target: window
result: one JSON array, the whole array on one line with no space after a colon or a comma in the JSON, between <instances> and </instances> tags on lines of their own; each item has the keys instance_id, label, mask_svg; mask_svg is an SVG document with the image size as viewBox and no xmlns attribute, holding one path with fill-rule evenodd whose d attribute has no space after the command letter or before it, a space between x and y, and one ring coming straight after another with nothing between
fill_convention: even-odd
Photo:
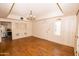
<instances>
[{"instance_id":1,"label":"window","mask_svg":"<svg viewBox=\"0 0 79 59\"><path fill-rule=\"evenodd\" d=\"M57 20L54 25L55 31L54 30L56 36L57 34L58 36L61 35L61 20Z\"/></svg>"}]
</instances>

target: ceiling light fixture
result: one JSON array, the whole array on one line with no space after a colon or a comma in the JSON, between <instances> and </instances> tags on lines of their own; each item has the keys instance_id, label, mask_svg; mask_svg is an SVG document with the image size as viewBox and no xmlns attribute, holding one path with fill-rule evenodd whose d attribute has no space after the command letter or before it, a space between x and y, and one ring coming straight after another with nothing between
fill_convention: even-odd
<instances>
[{"instance_id":1,"label":"ceiling light fixture","mask_svg":"<svg viewBox=\"0 0 79 59\"><path fill-rule=\"evenodd\" d=\"M29 15L27 18L27 20L36 20L34 19L37 17L33 16L33 13L31 9Z\"/></svg>"}]
</instances>

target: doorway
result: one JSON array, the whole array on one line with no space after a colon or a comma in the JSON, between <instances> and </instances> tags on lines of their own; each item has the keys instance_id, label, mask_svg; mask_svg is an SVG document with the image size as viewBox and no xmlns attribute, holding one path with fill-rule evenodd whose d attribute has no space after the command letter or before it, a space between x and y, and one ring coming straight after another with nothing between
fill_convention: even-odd
<instances>
[{"instance_id":1,"label":"doorway","mask_svg":"<svg viewBox=\"0 0 79 59\"><path fill-rule=\"evenodd\" d=\"M9 47L11 46L12 38L12 23L10 22L0 21L0 55L4 55L9 53L8 48Z\"/></svg>"}]
</instances>

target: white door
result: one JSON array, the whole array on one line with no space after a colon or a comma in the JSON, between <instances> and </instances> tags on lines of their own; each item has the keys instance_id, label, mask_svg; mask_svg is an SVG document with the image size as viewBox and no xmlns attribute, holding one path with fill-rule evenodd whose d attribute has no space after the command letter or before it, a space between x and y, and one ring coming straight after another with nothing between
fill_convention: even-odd
<instances>
[{"instance_id":1,"label":"white door","mask_svg":"<svg viewBox=\"0 0 79 59\"><path fill-rule=\"evenodd\" d=\"M74 46L75 44L74 48L75 54L77 56L79 56L79 23L77 21L77 26L76 33L75 42Z\"/></svg>"},{"instance_id":2,"label":"white door","mask_svg":"<svg viewBox=\"0 0 79 59\"><path fill-rule=\"evenodd\" d=\"M77 39L77 56L79 56L79 23L78 25L78 32L77 36L78 34Z\"/></svg>"}]
</instances>

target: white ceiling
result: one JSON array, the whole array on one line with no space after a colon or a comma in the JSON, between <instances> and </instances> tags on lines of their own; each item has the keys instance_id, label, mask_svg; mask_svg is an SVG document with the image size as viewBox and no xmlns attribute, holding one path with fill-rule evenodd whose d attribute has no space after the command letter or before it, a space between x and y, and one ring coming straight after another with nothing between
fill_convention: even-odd
<instances>
[{"instance_id":1,"label":"white ceiling","mask_svg":"<svg viewBox=\"0 0 79 59\"><path fill-rule=\"evenodd\" d=\"M11 3L0 3L0 17L7 17L12 5Z\"/></svg>"},{"instance_id":2,"label":"white ceiling","mask_svg":"<svg viewBox=\"0 0 79 59\"><path fill-rule=\"evenodd\" d=\"M79 8L79 3L59 3L59 5L61 8L63 12L63 14L61 11L57 4L58 3L24 3L26 4L22 3L24 4L20 3L15 3L9 15L11 17L8 18L12 17L10 15L14 15L26 17L29 15L30 10L32 10L34 16L38 17L36 18L48 17L52 17L64 15L69 15L76 14ZM1 4L0 2L0 17L4 17L7 16L11 8L12 4L7 3L3 3Z\"/></svg>"},{"instance_id":3,"label":"white ceiling","mask_svg":"<svg viewBox=\"0 0 79 59\"><path fill-rule=\"evenodd\" d=\"M11 12L11 14L15 14L21 16L27 17L29 14L30 10L32 10L34 16L39 17L43 17L41 16L47 15L52 13L52 16L54 16L62 14L57 5L58 4L46 4L42 3L44 4L15 4Z\"/></svg>"},{"instance_id":4,"label":"white ceiling","mask_svg":"<svg viewBox=\"0 0 79 59\"><path fill-rule=\"evenodd\" d=\"M79 3L59 3L59 4L62 9L64 14L72 14L70 15L75 14L76 14L79 8Z\"/></svg>"}]
</instances>

